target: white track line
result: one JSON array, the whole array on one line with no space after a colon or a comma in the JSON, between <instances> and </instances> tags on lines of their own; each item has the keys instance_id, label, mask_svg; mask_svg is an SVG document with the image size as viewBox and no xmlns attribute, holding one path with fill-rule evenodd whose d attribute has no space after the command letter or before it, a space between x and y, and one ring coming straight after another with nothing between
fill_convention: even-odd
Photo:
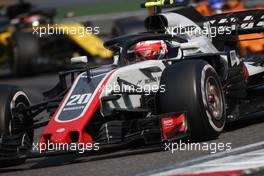
<instances>
[{"instance_id":1,"label":"white track line","mask_svg":"<svg viewBox=\"0 0 264 176\"><path fill-rule=\"evenodd\" d=\"M207 156L192 160L186 161L186 162L163 169L154 171L150 173L140 174L141 175L147 175L156 176L184 174L202 173L227 171L238 170L243 170L264 167L264 141L260 142L233 149L227 152L223 152L212 155Z\"/></svg>"}]
</instances>

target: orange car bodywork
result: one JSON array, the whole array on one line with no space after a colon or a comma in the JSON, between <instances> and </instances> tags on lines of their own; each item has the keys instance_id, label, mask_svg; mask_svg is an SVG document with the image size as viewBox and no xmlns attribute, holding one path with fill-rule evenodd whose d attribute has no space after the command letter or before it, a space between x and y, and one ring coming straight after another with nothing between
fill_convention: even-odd
<instances>
[{"instance_id":1,"label":"orange car bodywork","mask_svg":"<svg viewBox=\"0 0 264 176\"><path fill-rule=\"evenodd\" d=\"M207 5L203 4L200 4L199 6L199 4L195 7L197 11L201 13L201 14L205 16L209 16L213 15L212 11L210 9Z\"/></svg>"},{"instance_id":2,"label":"orange car bodywork","mask_svg":"<svg viewBox=\"0 0 264 176\"><path fill-rule=\"evenodd\" d=\"M239 37L240 43L240 51L239 51L241 56L244 56L250 53L262 53L264 50L264 34L262 33L255 33L253 34L240 35ZM213 13L209 7L208 5L203 4L201 5L196 6L196 8L199 12L205 16L209 16L214 14ZM240 3L240 4L230 10L226 10L223 12L236 12L246 10L243 5L243 3ZM257 7L254 9L263 9L263 7ZM254 40L255 39L257 40Z\"/></svg>"}]
</instances>

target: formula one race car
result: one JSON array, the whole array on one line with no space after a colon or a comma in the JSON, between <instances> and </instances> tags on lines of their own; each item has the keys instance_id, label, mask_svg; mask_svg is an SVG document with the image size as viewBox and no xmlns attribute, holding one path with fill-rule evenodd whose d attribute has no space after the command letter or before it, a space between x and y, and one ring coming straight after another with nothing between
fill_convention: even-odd
<instances>
[{"instance_id":1,"label":"formula one race car","mask_svg":"<svg viewBox=\"0 0 264 176\"><path fill-rule=\"evenodd\" d=\"M31 58L36 59L36 52L39 52L35 49L39 46L36 46L36 39L32 34L32 24L35 23L42 24L46 24L53 23L53 19L55 14L55 9L42 9L34 7L32 4L21 1L17 3L0 3L0 65L8 63L15 74L23 74L22 71L27 70L30 74L29 70L32 70L31 63Z\"/></svg>"},{"instance_id":2,"label":"formula one race car","mask_svg":"<svg viewBox=\"0 0 264 176\"><path fill-rule=\"evenodd\" d=\"M226 123L248 117L254 113L263 112L263 107L259 103L264 101L263 90L257 88L264 83L261 76L264 72L263 64L259 61L247 63L243 62L233 50L223 52L218 50L207 35L187 33L179 34L161 31L170 27L186 27L191 26L201 30L200 24L204 22L202 16L192 8L185 8L180 10L157 14L146 19L146 26L151 31L132 35L122 36L105 42L104 46L112 50L115 58L113 64L95 68L89 68L86 57L71 58L73 63L84 63L83 68L59 73L60 82L52 89L44 93L47 101L32 106L27 96L22 89L14 86L2 85L0 89L0 131L1 135L0 146L0 160L1 166L8 166L22 163L32 156L36 157L36 150L42 154L66 152L72 152L71 148L64 148L76 144L87 146L95 152L101 152L115 148L147 145L173 141L189 137L194 140L208 140L217 138L223 130ZM260 27L258 19L251 18L254 28L239 28L229 34L263 32L263 22ZM37 146L31 151L33 141L34 129L45 126L42 132ZM36 116L45 110L49 113L48 121ZM255 17L264 15L264 11L249 11ZM48 147L53 144L52 150L58 149L53 146L64 146L63 150L50 151ZM234 14L238 18L246 14ZM226 23L220 25L231 25Z\"/></svg>"},{"instance_id":3,"label":"formula one race car","mask_svg":"<svg viewBox=\"0 0 264 176\"><path fill-rule=\"evenodd\" d=\"M96 35L100 33L99 28L95 27L89 26L88 21L84 24L73 22L75 23L55 23L54 18L56 14L56 10L51 8L39 8L32 5L32 4L21 1L18 3L1 7L0 8L0 64L9 64L12 72L15 76L30 76L36 73L57 70L65 68L65 66L69 65L71 57L79 55L87 55L90 61L97 65L99 64L112 62L112 54L110 51L103 47L103 41Z\"/></svg>"}]
</instances>

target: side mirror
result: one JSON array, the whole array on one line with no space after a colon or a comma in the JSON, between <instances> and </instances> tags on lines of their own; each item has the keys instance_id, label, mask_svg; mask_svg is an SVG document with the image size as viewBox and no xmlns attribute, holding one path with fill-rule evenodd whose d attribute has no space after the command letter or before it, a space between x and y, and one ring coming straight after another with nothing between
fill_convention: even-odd
<instances>
[{"instance_id":1,"label":"side mirror","mask_svg":"<svg viewBox=\"0 0 264 176\"><path fill-rule=\"evenodd\" d=\"M88 63L88 59L87 56L79 56L81 57L77 57L71 58L71 63L74 64L85 64L84 67L85 68L86 68L87 77L88 81L91 81L91 77L89 65L86 63Z\"/></svg>"},{"instance_id":2,"label":"side mirror","mask_svg":"<svg viewBox=\"0 0 264 176\"><path fill-rule=\"evenodd\" d=\"M74 64L79 63L83 63L87 64L88 62L88 60L87 56L79 56L81 57L77 57L71 58L71 63Z\"/></svg>"}]
</instances>

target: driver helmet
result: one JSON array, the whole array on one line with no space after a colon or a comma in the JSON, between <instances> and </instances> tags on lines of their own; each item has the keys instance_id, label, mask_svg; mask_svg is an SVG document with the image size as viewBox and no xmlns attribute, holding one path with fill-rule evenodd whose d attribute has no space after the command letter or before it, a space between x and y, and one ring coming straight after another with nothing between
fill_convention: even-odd
<instances>
[{"instance_id":1,"label":"driver helmet","mask_svg":"<svg viewBox=\"0 0 264 176\"><path fill-rule=\"evenodd\" d=\"M168 51L166 43L162 40L154 40L150 41L146 41L137 43L135 47L134 46L134 51L136 55L136 57L140 58L142 60L155 60L162 59L167 55Z\"/></svg>"}]
</instances>

